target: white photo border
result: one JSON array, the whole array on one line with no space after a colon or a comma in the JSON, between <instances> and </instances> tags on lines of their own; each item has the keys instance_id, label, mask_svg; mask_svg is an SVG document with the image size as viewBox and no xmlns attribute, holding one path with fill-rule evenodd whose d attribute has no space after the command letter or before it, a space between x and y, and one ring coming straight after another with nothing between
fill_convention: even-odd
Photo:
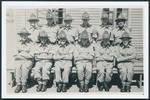
<instances>
[{"instance_id":1,"label":"white photo border","mask_svg":"<svg viewBox=\"0 0 150 100\"><path fill-rule=\"evenodd\" d=\"M149 55L148 48L148 38L149 36L148 31L149 23L148 25L149 19L149 13L148 2L51 2L44 2L46 1L38 2L31 1L25 2L13 1L2 1L2 24L1 22L2 30L2 67L1 65L2 78L1 83L2 81L2 98L89 98L106 98L110 99L115 98L137 98L139 99L146 98L144 99L148 98L149 92L148 94L149 84L149 78L148 73L149 69L148 64L148 53ZM143 33L143 46L144 64L144 95L140 95L139 93L122 93L118 92L112 93L113 92L99 93L100 92L94 93L71 93L60 94L54 93L46 93L41 95L29 94L14 94L8 95L6 92L6 50L6 42L10 42L6 40L6 9L7 7L22 8L20 7L41 8L51 7L54 8L61 8L59 7L66 8L108 8L131 8L142 7L144 12L143 15Z\"/></svg>"}]
</instances>

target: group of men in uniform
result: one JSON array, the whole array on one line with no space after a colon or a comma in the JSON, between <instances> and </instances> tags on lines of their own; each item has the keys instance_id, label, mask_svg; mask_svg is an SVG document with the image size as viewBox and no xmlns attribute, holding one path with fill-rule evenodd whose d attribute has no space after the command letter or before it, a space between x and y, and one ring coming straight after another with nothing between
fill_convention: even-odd
<instances>
[{"instance_id":1,"label":"group of men in uniform","mask_svg":"<svg viewBox=\"0 0 150 100\"><path fill-rule=\"evenodd\" d=\"M130 86L133 76L133 67L134 69L133 60L135 57L134 47L131 44L130 30L124 26L126 20L122 13L116 20L118 28L113 29L108 25L109 15L105 12L101 15L102 25L95 27L89 24L90 17L88 13L86 12L83 13L82 18L83 23L77 28L72 27L71 24L73 20L71 16L67 14L64 19L65 26L61 28L54 23L54 16L52 12L48 11L46 15L47 24L40 27L38 25L39 19L37 19L35 15L31 13L30 19L28 20L30 24L30 28L24 28L18 33L21 39L18 43L16 56L14 54L16 66L16 79L17 85L15 93L19 93L22 90L23 93L27 92L27 82L29 71L34 67L35 71L34 75L34 79L39 83L36 90L38 92L42 91L42 92L46 91L47 87L47 83L50 78L51 68L54 67L55 73L55 80L57 87L57 92L67 92L66 86L69 81L69 76L71 69L74 64L77 69L78 80L80 84L79 92L89 92L89 82L91 78L92 74L92 70L93 66L97 68L98 73L97 74L97 80L99 92L105 89L105 91L109 91L108 83L110 82L113 74L112 70L115 65L118 68L122 85L121 92L130 92ZM31 38L28 38L30 34Z\"/></svg>"}]
</instances>

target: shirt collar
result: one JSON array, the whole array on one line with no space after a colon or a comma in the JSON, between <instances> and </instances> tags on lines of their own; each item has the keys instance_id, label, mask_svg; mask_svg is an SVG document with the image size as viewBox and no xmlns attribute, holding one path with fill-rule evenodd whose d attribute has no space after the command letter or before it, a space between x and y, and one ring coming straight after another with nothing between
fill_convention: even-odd
<instances>
[{"instance_id":1,"label":"shirt collar","mask_svg":"<svg viewBox=\"0 0 150 100\"><path fill-rule=\"evenodd\" d=\"M71 25L70 27L66 27L65 25L64 30L71 30L72 29Z\"/></svg>"},{"instance_id":2,"label":"shirt collar","mask_svg":"<svg viewBox=\"0 0 150 100\"><path fill-rule=\"evenodd\" d=\"M60 48L66 48L66 45L60 45Z\"/></svg>"},{"instance_id":3,"label":"shirt collar","mask_svg":"<svg viewBox=\"0 0 150 100\"><path fill-rule=\"evenodd\" d=\"M83 22L80 26L86 28L88 28L92 26L92 25L89 24L89 22L86 26Z\"/></svg>"},{"instance_id":4,"label":"shirt collar","mask_svg":"<svg viewBox=\"0 0 150 100\"><path fill-rule=\"evenodd\" d=\"M40 47L48 47L46 43L45 45L40 44Z\"/></svg>"},{"instance_id":5,"label":"shirt collar","mask_svg":"<svg viewBox=\"0 0 150 100\"><path fill-rule=\"evenodd\" d=\"M123 43L120 44L120 45L123 49L130 48L131 45L132 47L131 42L132 41L130 41L127 46L123 45Z\"/></svg>"},{"instance_id":6,"label":"shirt collar","mask_svg":"<svg viewBox=\"0 0 150 100\"><path fill-rule=\"evenodd\" d=\"M29 38L27 39L25 40L27 41L24 41L20 40L21 44L23 45L27 45L27 43L34 42Z\"/></svg>"},{"instance_id":7,"label":"shirt collar","mask_svg":"<svg viewBox=\"0 0 150 100\"><path fill-rule=\"evenodd\" d=\"M29 30L36 31L34 30L38 30L38 28L36 27L31 26Z\"/></svg>"},{"instance_id":8,"label":"shirt collar","mask_svg":"<svg viewBox=\"0 0 150 100\"><path fill-rule=\"evenodd\" d=\"M54 27L55 25L55 23L49 24L48 23L46 24L47 28L50 27Z\"/></svg>"},{"instance_id":9,"label":"shirt collar","mask_svg":"<svg viewBox=\"0 0 150 100\"><path fill-rule=\"evenodd\" d=\"M118 28L117 31L119 31L122 30L120 31L124 30L125 32L125 27L124 27L121 29Z\"/></svg>"},{"instance_id":10,"label":"shirt collar","mask_svg":"<svg viewBox=\"0 0 150 100\"><path fill-rule=\"evenodd\" d=\"M102 40L101 45L103 48L107 48L107 49L111 46L110 42L106 45L105 46Z\"/></svg>"},{"instance_id":11,"label":"shirt collar","mask_svg":"<svg viewBox=\"0 0 150 100\"><path fill-rule=\"evenodd\" d=\"M100 25L101 28L104 28L107 29L105 28L109 29L109 25Z\"/></svg>"}]
</instances>

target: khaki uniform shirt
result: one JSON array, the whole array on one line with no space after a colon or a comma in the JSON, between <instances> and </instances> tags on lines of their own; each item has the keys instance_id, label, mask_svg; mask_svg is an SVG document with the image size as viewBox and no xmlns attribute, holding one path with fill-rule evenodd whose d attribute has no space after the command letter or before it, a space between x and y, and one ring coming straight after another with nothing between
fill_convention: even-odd
<instances>
[{"instance_id":1,"label":"khaki uniform shirt","mask_svg":"<svg viewBox=\"0 0 150 100\"><path fill-rule=\"evenodd\" d=\"M122 34L126 31L129 33L131 33L131 30L128 28L124 28L120 30L119 28L114 28L116 29L113 29L111 37L111 40L115 41L117 43L121 43L121 39L118 38L122 37Z\"/></svg>"},{"instance_id":2,"label":"khaki uniform shirt","mask_svg":"<svg viewBox=\"0 0 150 100\"><path fill-rule=\"evenodd\" d=\"M69 42L70 43L76 43L74 42L78 39L77 38L78 33L76 28L70 27L69 29L65 27L64 27L60 29L59 32L59 33L63 30L66 34L67 35L67 39Z\"/></svg>"},{"instance_id":3,"label":"khaki uniform shirt","mask_svg":"<svg viewBox=\"0 0 150 100\"><path fill-rule=\"evenodd\" d=\"M44 30L48 33L48 37L50 41L50 42L55 43L57 40L58 32L60 28L58 25L54 25L48 26L49 25L44 25L43 27L42 25L42 30Z\"/></svg>"}]
</instances>

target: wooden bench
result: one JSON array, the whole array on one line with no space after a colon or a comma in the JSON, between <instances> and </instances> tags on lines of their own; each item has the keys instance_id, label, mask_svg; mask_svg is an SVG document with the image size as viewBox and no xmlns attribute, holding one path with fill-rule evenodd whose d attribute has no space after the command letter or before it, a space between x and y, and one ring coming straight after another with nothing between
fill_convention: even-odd
<instances>
[{"instance_id":1,"label":"wooden bench","mask_svg":"<svg viewBox=\"0 0 150 100\"><path fill-rule=\"evenodd\" d=\"M138 74L139 76L137 80L136 78L137 85L140 89L142 87L143 77L143 63L140 62L142 61L137 61L133 64L135 65L134 70L134 74ZM10 78L8 83L12 88L15 84L15 69L7 69L7 70L9 74L8 78L9 77ZM77 71L76 67L72 67L71 73L73 74L74 72L76 75ZM118 72L117 68L113 68L113 74L118 74ZM31 73L31 77L35 76L34 75L34 68L32 68ZM95 66L92 71L94 71L91 73L97 73L97 70ZM51 70L51 73L54 73L55 69L54 71L54 66Z\"/></svg>"}]
</instances>

